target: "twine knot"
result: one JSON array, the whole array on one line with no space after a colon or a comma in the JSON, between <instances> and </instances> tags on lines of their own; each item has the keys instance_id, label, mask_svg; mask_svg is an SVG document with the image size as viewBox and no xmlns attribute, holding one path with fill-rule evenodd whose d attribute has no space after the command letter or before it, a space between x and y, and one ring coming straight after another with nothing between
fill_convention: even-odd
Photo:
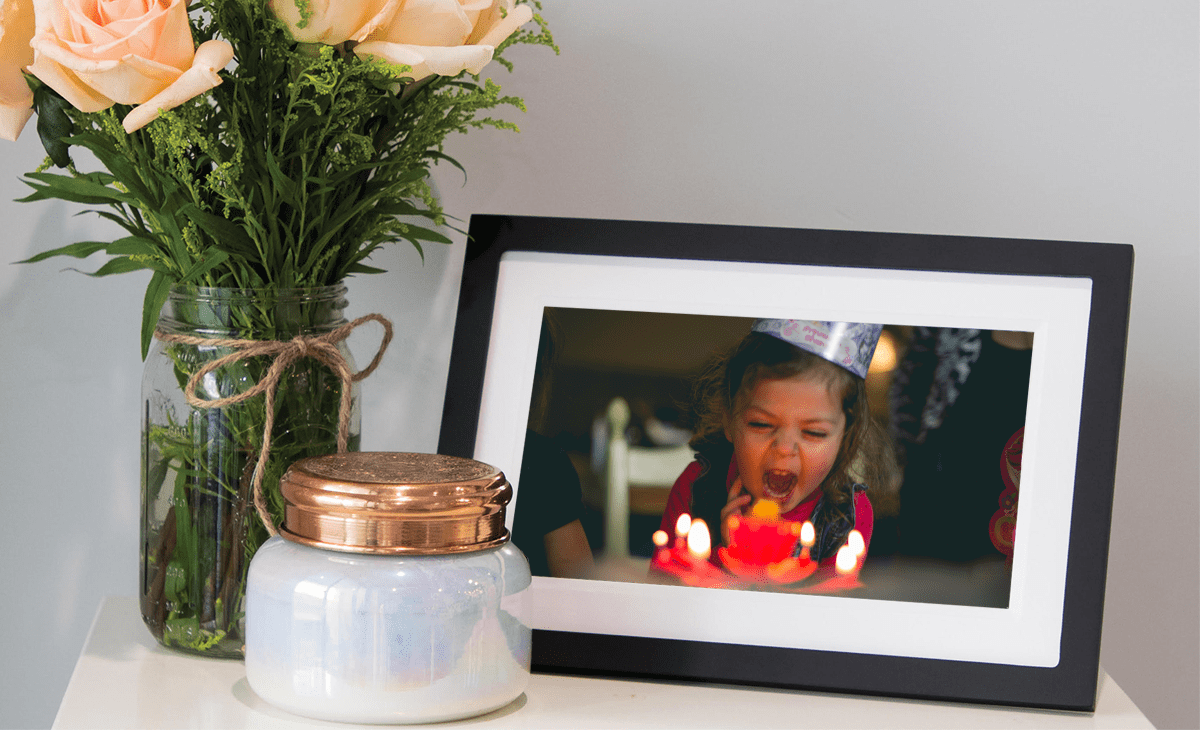
<instances>
[{"instance_id":1,"label":"twine knot","mask_svg":"<svg viewBox=\"0 0 1200 730\"><path fill-rule=\"evenodd\" d=\"M229 348L235 351L206 364L189 377L183 392L190 406L203 409L218 408L237 404L265 393L265 418L262 443L253 475L253 497L255 508L270 535L276 535L277 531L270 517L262 487L266 464L270 453L275 410L274 404L279 381L284 371L298 360L311 358L328 367L339 379L342 384L338 416L337 453L346 452L352 404L351 385L366 378L376 369L393 336L392 323L380 314L368 314L322 335L300 335L286 341L209 338L171 333L156 328L155 337L163 342ZM225 398L207 399L196 395L196 389L207 375L230 364L257 356L275 357L267 372L255 385L240 393ZM354 374L338 346L356 328L369 321L379 322L384 327L384 336L371 364Z\"/></svg>"}]
</instances>

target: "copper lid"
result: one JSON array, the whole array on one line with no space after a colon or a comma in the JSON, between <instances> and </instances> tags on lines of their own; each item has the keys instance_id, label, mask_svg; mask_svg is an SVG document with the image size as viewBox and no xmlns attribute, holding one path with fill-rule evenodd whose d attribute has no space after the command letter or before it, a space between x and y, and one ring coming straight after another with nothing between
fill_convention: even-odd
<instances>
[{"instance_id":1,"label":"copper lid","mask_svg":"<svg viewBox=\"0 0 1200 730\"><path fill-rule=\"evenodd\" d=\"M505 506L512 497L512 488L498 469L474 460L434 454L379 452L353 452L305 458L291 465L279 483L285 506L280 535L294 542L332 550L358 553L424 555L477 551L499 546L510 537L505 527Z\"/></svg>"}]
</instances>

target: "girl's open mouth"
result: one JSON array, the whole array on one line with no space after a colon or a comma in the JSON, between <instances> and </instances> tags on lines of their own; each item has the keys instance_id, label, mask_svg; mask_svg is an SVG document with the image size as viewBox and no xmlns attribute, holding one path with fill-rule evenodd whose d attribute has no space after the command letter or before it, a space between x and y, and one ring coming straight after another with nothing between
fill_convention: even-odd
<instances>
[{"instance_id":1,"label":"girl's open mouth","mask_svg":"<svg viewBox=\"0 0 1200 730\"><path fill-rule=\"evenodd\" d=\"M763 473L763 485L764 497L778 501L783 501L791 494L798 481L798 475L792 472L784 470L773 470Z\"/></svg>"}]
</instances>

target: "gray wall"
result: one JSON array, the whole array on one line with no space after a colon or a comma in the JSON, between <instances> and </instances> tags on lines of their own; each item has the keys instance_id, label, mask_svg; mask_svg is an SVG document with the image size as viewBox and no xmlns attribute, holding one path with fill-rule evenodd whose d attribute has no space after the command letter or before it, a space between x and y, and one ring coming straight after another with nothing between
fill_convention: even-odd
<instances>
[{"instance_id":1,"label":"gray wall","mask_svg":"<svg viewBox=\"0 0 1200 730\"><path fill-rule=\"evenodd\" d=\"M435 175L448 212L464 220L476 212L573 216L1133 243L1137 256L1102 655L1103 665L1158 726L1198 727L1198 367L1198 22L1196 0L924 2L638 0L591 3L548 1L546 12L564 52L559 58L535 48L514 54L518 74L500 81L529 103L518 135L488 131L453 140L447 151L468 166L469 181L447 165ZM136 591L139 320L144 276L92 280L52 263L0 267L0 362L0 477L5 503L0 580L0 725L49 726L101 596ZM366 382L366 449L435 449L463 247L459 245L430 249L423 267L413 250L392 249L375 260L392 273L352 282L352 315L381 311L400 326L385 367ZM1 253L6 262L73 241L113 235L61 203L3 204ZM24 194L16 178L43 158L32 126L17 144L0 143L0 201ZM363 359L375 340L364 334L351 342Z\"/></svg>"}]
</instances>

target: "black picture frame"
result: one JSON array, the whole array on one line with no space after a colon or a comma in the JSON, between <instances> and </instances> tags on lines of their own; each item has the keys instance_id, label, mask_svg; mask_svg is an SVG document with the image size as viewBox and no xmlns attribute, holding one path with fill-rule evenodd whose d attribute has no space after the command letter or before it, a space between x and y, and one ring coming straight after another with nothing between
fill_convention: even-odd
<instances>
[{"instance_id":1,"label":"black picture frame","mask_svg":"<svg viewBox=\"0 0 1200 730\"><path fill-rule=\"evenodd\" d=\"M1094 710L1099 670L1099 652L1133 264L1133 247L1119 244L655 222L492 215L471 217L439 442L440 453L476 458L476 444L502 256L516 252L736 263L749 262L859 270L1085 278L1091 281L1074 477L1062 602L1057 665L1038 666L759 645L534 628L532 662L538 671L708 682L1088 711Z\"/></svg>"}]
</instances>

